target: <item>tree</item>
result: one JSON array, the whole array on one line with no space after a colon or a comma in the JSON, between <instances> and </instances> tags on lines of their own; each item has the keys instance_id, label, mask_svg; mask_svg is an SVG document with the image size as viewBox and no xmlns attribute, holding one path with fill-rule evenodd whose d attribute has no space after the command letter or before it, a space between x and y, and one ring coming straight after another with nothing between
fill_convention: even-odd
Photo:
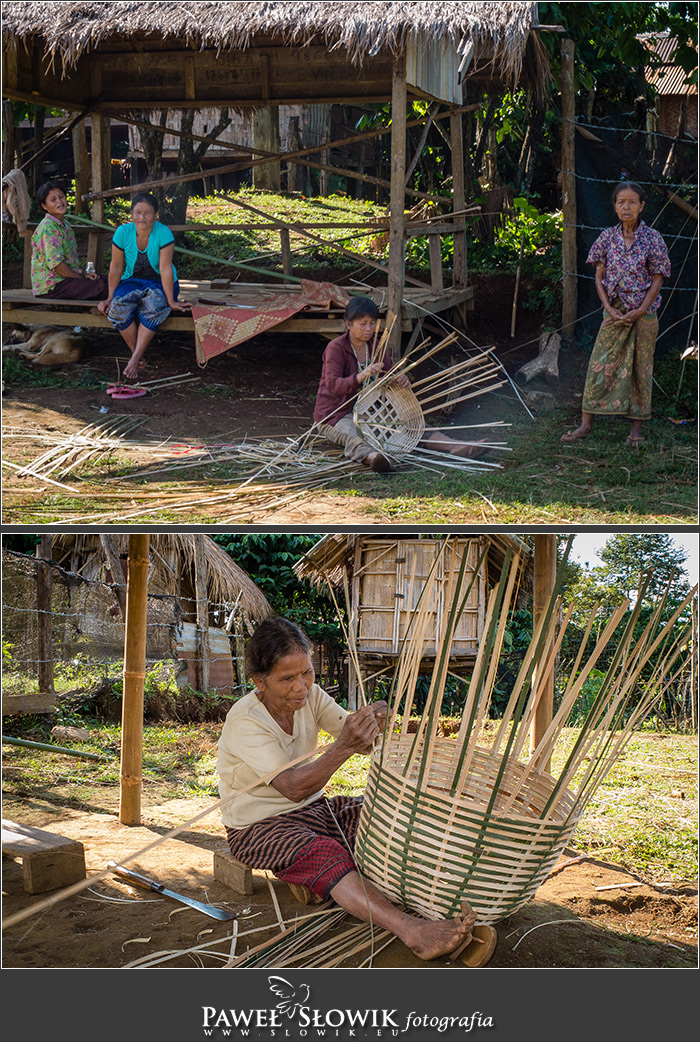
<instances>
[{"instance_id":1,"label":"tree","mask_svg":"<svg viewBox=\"0 0 700 1042\"><path fill-rule=\"evenodd\" d=\"M664 591L669 583L669 595L673 601L682 600L689 591L689 582L683 567L688 555L686 551L674 543L672 536L664 533L646 533L642 534L616 534L609 539L600 551L603 567L594 570L612 587L625 596L633 598L645 574L650 572L649 595L657 596Z\"/></svg>"}]
</instances>

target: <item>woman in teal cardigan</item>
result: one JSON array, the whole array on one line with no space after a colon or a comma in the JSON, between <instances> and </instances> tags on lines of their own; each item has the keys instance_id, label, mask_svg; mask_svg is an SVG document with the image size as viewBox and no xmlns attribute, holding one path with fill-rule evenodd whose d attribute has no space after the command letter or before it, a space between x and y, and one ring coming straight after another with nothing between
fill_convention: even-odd
<instances>
[{"instance_id":1,"label":"woman in teal cardigan","mask_svg":"<svg viewBox=\"0 0 700 1042\"><path fill-rule=\"evenodd\" d=\"M120 333L132 353L123 375L129 379L136 379L144 355L159 326L168 316L171 310L184 311L192 307L189 303L177 300L179 291L176 271L173 264L174 238L171 231L158 221L158 200L150 193L138 193L132 200L131 208L132 222L118 227L112 241L112 254L108 278L108 297L97 306Z\"/></svg>"}]
</instances>

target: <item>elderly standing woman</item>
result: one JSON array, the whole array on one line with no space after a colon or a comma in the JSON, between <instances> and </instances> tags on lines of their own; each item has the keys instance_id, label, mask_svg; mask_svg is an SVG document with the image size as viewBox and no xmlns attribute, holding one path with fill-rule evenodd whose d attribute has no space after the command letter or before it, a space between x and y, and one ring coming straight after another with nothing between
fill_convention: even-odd
<instances>
[{"instance_id":1,"label":"elderly standing woman","mask_svg":"<svg viewBox=\"0 0 700 1042\"><path fill-rule=\"evenodd\" d=\"M173 310L184 311L192 307L188 302L178 301L179 289L176 270L173 264L174 238L169 228L158 221L158 201L151 193L138 193L132 199L131 210L132 221L117 228L113 237L108 297L97 306L120 333L132 353L123 375L129 379L136 379L145 353L159 327Z\"/></svg>"},{"instance_id":2,"label":"elderly standing woman","mask_svg":"<svg viewBox=\"0 0 700 1042\"><path fill-rule=\"evenodd\" d=\"M60 300L96 300L106 298L108 291L107 276L83 272L78 253L74 232L65 220L68 209L68 201L65 193L59 185L50 181L41 185L37 191L36 198L45 214L32 236L32 252L30 269L32 290L34 296Z\"/></svg>"},{"instance_id":3,"label":"elderly standing woman","mask_svg":"<svg viewBox=\"0 0 700 1042\"><path fill-rule=\"evenodd\" d=\"M387 709L386 703L374 703L350 715L316 684L310 653L312 644L300 628L284 618L270 618L259 625L246 647L247 668L256 688L234 704L228 714L218 745L217 767L223 819L231 853L250 867L269 869L296 893L317 902L330 898L355 917L394 933L422 960L430 960L452 952L470 939L474 923L473 912L450 920L429 921L401 911L356 870L353 849L363 797L325 797L323 787L342 764L356 753L367 753L383 727ZM328 732L335 740L316 756L320 730Z\"/></svg>"},{"instance_id":4,"label":"elderly standing woman","mask_svg":"<svg viewBox=\"0 0 700 1042\"><path fill-rule=\"evenodd\" d=\"M641 217L645 204L645 191L635 182L622 182L614 189L612 200L619 222L616 226L604 230L591 247L587 262L595 265L596 289L606 314L595 342L586 377L580 427L561 436L564 443L574 443L588 437L595 415L620 415L633 421L625 443L633 447L643 443L642 424L651 417L651 401L654 351L658 332L657 312L661 302L660 290L664 279L670 276L670 262L665 242L659 233L645 224Z\"/></svg>"}]
</instances>

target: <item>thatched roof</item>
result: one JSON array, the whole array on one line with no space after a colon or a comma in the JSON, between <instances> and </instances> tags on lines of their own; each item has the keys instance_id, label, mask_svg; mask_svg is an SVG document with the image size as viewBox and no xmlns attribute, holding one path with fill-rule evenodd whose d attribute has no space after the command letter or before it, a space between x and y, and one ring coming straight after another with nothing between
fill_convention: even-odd
<instances>
[{"instance_id":1,"label":"thatched roof","mask_svg":"<svg viewBox=\"0 0 700 1042\"><path fill-rule=\"evenodd\" d=\"M299 579L305 579L315 585L330 584L334 586L342 584L344 572L352 576L357 540L364 537L354 534L328 534L321 539L295 564L294 570ZM489 544L487 559L490 578L496 579L501 571L508 551L520 554L524 563L523 582L531 581L532 563L532 550L519 537L506 534L484 534ZM368 534L368 538L393 540L418 538L415 533L403 535L398 533L384 536ZM469 538L459 536L455 538Z\"/></svg>"},{"instance_id":2,"label":"thatched roof","mask_svg":"<svg viewBox=\"0 0 700 1042\"><path fill-rule=\"evenodd\" d=\"M85 52L124 41L155 37L198 50L246 49L264 39L267 44L300 47L313 43L342 51L350 62L358 65L381 51L397 52L410 40L424 39L451 43L461 54L473 46L477 55L486 51L493 63L493 76L515 81L520 73L524 51L532 24L537 24L537 2L355 2L201 2L23 2L3 2L3 33L6 41L28 42L32 36L42 39L46 55L59 60L65 74Z\"/></svg>"},{"instance_id":3,"label":"thatched roof","mask_svg":"<svg viewBox=\"0 0 700 1042\"><path fill-rule=\"evenodd\" d=\"M237 565L226 552L207 535L203 535L205 560L207 568L207 595L211 604L232 604L238 602L251 620L257 622L274 613L270 604L248 574ZM181 567L193 572L195 555L195 539L200 537L193 534L150 534L151 560L150 583L164 591L175 591L178 577L167 560L174 553ZM92 576L103 573L107 566L99 534L72 534L52 535L52 559L64 568L70 569L72 560L77 553L82 562L81 571L89 570ZM128 549L128 534L117 534L113 536L117 553L126 553Z\"/></svg>"}]
</instances>

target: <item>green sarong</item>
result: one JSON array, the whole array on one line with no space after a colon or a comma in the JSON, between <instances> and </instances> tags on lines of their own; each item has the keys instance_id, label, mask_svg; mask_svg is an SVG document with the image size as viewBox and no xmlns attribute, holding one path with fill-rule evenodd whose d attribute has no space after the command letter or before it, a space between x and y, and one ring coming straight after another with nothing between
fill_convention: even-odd
<instances>
[{"instance_id":1,"label":"green sarong","mask_svg":"<svg viewBox=\"0 0 700 1042\"><path fill-rule=\"evenodd\" d=\"M653 361L658 329L657 313L643 315L631 327L616 325L607 315L599 330L588 367L583 397L582 411L598 415L619 415L635 420L648 420L651 416ZM624 311L616 300L615 306Z\"/></svg>"}]
</instances>

